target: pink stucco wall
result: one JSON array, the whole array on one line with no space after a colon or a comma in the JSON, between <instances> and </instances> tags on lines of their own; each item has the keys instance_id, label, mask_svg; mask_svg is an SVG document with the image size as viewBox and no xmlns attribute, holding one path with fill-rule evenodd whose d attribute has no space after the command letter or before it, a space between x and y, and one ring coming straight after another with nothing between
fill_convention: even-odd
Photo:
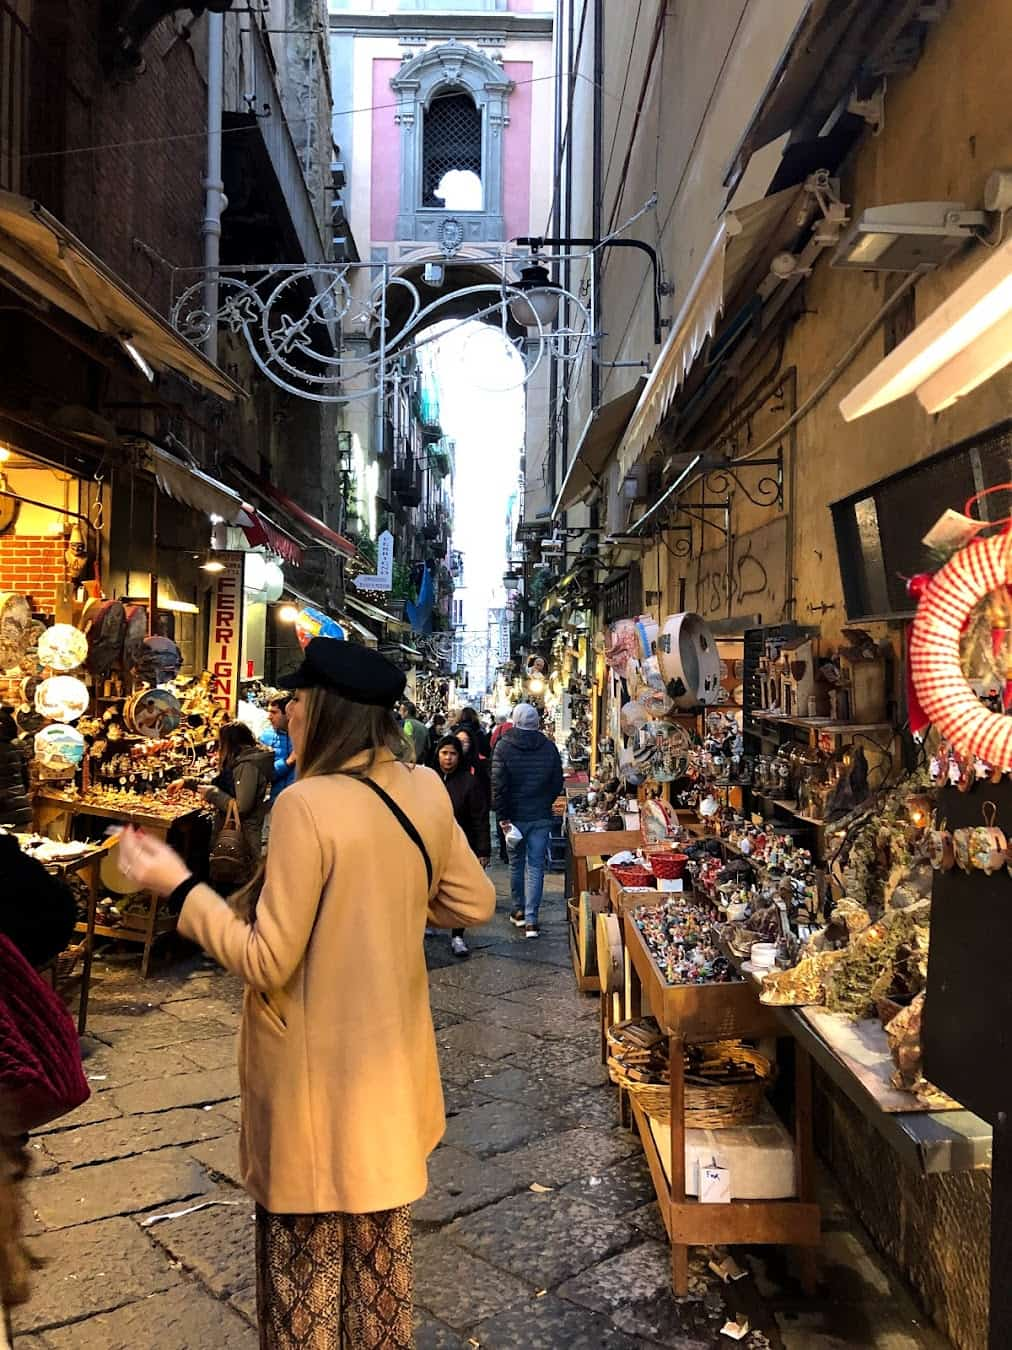
<instances>
[{"instance_id":1,"label":"pink stucco wall","mask_svg":"<svg viewBox=\"0 0 1012 1350\"><path fill-rule=\"evenodd\" d=\"M518 12L531 12L534 7L534 0L508 0L507 7L509 11Z\"/></svg>"},{"instance_id":2,"label":"pink stucco wall","mask_svg":"<svg viewBox=\"0 0 1012 1350\"><path fill-rule=\"evenodd\" d=\"M371 203L371 237L373 241L391 241L395 239L396 219L399 208L400 174L400 128L394 123L396 97L389 84L400 68L402 62L395 58L383 58L373 60Z\"/></svg>"},{"instance_id":3,"label":"pink stucco wall","mask_svg":"<svg viewBox=\"0 0 1012 1350\"><path fill-rule=\"evenodd\" d=\"M507 239L531 233L530 210L530 196L533 64L529 62L506 62L504 64L505 73L514 81L515 88L509 100L510 125L505 129L504 156L504 212ZM545 145L545 154L550 153L550 147ZM513 0L514 7L518 7L517 0ZM540 224L535 232L542 230Z\"/></svg>"}]
</instances>

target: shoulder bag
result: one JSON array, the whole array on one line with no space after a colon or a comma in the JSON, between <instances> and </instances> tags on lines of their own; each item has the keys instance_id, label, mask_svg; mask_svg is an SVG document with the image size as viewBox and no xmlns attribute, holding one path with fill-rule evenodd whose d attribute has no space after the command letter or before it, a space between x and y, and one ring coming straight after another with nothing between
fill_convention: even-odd
<instances>
[{"instance_id":1,"label":"shoulder bag","mask_svg":"<svg viewBox=\"0 0 1012 1350\"><path fill-rule=\"evenodd\" d=\"M90 1090L83 1071L78 1037L71 1017L55 992L51 990L10 940L0 934L0 1135L17 1136L32 1131L76 1108L89 1098Z\"/></svg>"},{"instance_id":2,"label":"shoulder bag","mask_svg":"<svg viewBox=\"0 0 1012 1350\"><path fill-rule=\"evenodd\" d=\"M212 845L209 856L209 878L216 886L234 888L242 885L248 880L253 869L253 862L242 827L236 802L233 798L228 805L223 825Z\"/></svg>"}]
</instances>

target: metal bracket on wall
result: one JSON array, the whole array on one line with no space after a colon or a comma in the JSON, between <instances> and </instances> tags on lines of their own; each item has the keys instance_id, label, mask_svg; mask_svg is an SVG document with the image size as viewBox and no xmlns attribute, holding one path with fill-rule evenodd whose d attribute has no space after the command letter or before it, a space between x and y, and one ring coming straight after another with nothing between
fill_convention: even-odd
<instances>
[{"instance_id":1,"label":"metal bracket on wall","mask_svg":"<svg viewBox=\"0 0 1012 1350\"><path fill-rule=\"evenodd\" d=\"M731 482L756 506L774 506L783 510L783 449L780 445L774 458L743 459L738 461L730 461L709 471L705 479L706 490L719 494L730 492ZM775 474L766 474L760 478L753 492L746 487L739 475L746 469L758 469L775 468Z\"/></svg>"},{"instance_id":2,"label":"metal bracket on wall","mask_svg":"<svg viewBox=\"0 0 1012 1350\"><path fill-rule=\"evenodd\" d=\"M730 535L730 517L731 499L729 494L722 503L693 503L690 507L678 502L677 511L704 526L708 526L718 529L727 539ZM712 512L717 511L724 513L724 524L694 513L698 512Z\"/></svg>"}]
</instances>

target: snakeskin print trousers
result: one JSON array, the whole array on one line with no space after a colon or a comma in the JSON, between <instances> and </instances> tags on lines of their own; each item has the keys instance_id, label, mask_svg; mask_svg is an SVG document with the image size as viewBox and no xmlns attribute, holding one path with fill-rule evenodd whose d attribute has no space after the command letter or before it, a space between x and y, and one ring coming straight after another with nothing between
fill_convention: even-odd
<instances>
[{"instance_id":1,"label":"snakeskin print trousers","mask_svg":"<svg viewBox=\"0 0 1012 1350\"><path fill-rule=\"evenodd\" d=\"M257 1206L256 1217L257 1305L261 1350L413 1350L413 1268L410 1206L371 1214L328 1213L303 1215L273 1214Z\"/></svg>"}]
</instances>

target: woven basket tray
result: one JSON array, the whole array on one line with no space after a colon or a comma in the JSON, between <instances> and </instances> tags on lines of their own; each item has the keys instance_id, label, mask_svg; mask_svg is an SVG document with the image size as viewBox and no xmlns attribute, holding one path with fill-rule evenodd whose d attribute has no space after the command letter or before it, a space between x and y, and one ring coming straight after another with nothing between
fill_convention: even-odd
<instances>
[{"instance_id":1,"label":"woven basket tray","mask_svg":"<svg viewBox=\"0 0 1012 1350\"><path fill-rule=\"evenodd\" d=\"M707 1075L696 1073L686 1079L684 1089L686 1128L722 1128L753 1123L758 1116L766 1089L773 1080L773 1065L757 1051L737 1041L709 1043L706 1047L709 1059L732 1063L754 1071L756 1078L744 1083L724 1083L718 1077L705 1081ZM607 1064L610 1080L628 1091L647 1114L662 1120L670 1120L670 1085L656 1073L657 1082L637 1081L652 1056L637 1056L621 1039L622 1026L609 1030L607 1037L609 1049Z\"/></svg>"}]
</instances>

